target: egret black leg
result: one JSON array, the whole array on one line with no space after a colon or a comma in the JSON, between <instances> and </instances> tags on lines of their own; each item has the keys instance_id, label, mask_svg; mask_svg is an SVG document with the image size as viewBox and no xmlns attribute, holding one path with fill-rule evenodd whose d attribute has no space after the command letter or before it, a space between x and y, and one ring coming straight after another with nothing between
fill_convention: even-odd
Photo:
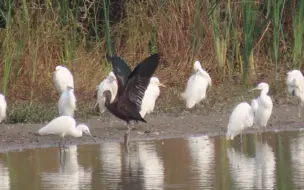
<instances>
[{"instance_id":1,"label":"egret black leg","mask_svg":"<svg viewBox=\"0 0 304 190\"><path fill-rule=\"evenodd\" d=\"M59 143L59 148L61 148L59 149L64 148L64 136Z\"/></svg>"},{"instance_id":2,"label":"egret black leg","mask_svg":"<svg viewBox=\"0 0 304 190\"><path fill-rule=\"evenodd\" d=\"M303 104L304 103L300 102L298 108L298 117L301 118L302 112L302 108Z\"/></svg>"}]
</instances>

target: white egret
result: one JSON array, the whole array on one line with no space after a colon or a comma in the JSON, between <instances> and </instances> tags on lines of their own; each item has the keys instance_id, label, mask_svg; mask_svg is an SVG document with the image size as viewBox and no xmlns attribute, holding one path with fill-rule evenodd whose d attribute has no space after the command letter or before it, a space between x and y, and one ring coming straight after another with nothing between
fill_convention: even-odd
<instances>
[{"instance_id":1,"label":"white egret","mask_svg":"<svg viewBox=\"0 0 304 190\"><path fill-rule=\"evenodd\" d=\"M64 140L65 135L66 136L72 136L76 138L81 137L83 134L84 133L88 135L92 136L88 127L87 125L81 124L76 127L76 123L75 119L69 116L61 116L54 119L45 126L40 129L39 128L38 134L41 135L57 135L61 137L62 139L63 140L59 143L62 144Z\"/></svg>"},{"instance_id":2,"label":"white egret","mask_svg":"<svg viewBox=\"0 0 304 190\"><path fill-rule=\"evenodd\" d=\"M266 128L267 124L272 112L273 106L272 100L271 99L268 95L267 93L269 92L269 85L266 83L261 82L256 88L254 88L251 90L249 91L256 90L261 90L260 96L256 99L257 101L257 106L258 104L257 111L255 112L255 116L254 123L256 124L260 127L262 127Z\"/></svg>"},{"instance_id":3,"label":"white egret","mask_svg":"<svg viewBox=\"0 0 304 190\"><path fill-rule=\"evenodd\" d=\"M74 94L74 89L71 87L67 87L67 88L61 95L58 104L59 116L63 116L63 115L72 117L74 116L74 112L76 109L76 98Z\"/></svg>"},{"instance_id":4,"label":"white egret","mask_svg":"<svg viewBox=\"0 0 304 190\"><path fill-rule=\"evenodd\" d=\"M101 112L102 114L105 110L105 97L103 93L104 91L109 90L112 94L110 102L113 102L117 94L118 86L116 77L114 73L112 72L110 72L106 79L105 79L96 87L97 91L97 101L95 105L95 109L98 105L99 107L100 114Z\"/></svg>"},{"instance_id":5,"label":"white egret","mask_svg":"<svg viewBox=\"0 0 304 190\"><path fill-rule=\"evenodd\" d=\"M287 88L289 93L292 94L292 91L296 88L295 85L295 81L299 81L304 79L304 78L300 70L294 70L287 72L286 82Z\"/></svg>"},{"instance_id":6,"label":"white egret","mask_svg":"<svg viewBox=\"0 0 304 190\"><path fill-rule=\"evenodd\" d=\"M201 66L200 62L196 60L193 67L194 73L188 80L186 90L181 94L183 99L186 101L186 106L187 108L191 108L204 99L205 100L207 87L212 85L211 77L209 75Z\"/></svg>"},{"instance_id":7,"label":"white egret","mask_svg":"<svg viewBox=\"0 0 304 190\"><path fill-rule=\"evenodd\" d=\"M292 70L287 73L286 83L288 90L288 92L295 96L299 99L300 102L298 108L298 117L302 117L301 116L302 107L304 106L304 78L300 70Z\"/></svg>"},{"instance_id":8,"label":"white egret","mask_svg":"<svg viewBox=\"0 0 304 190\"><path fill-rule=\"evenodd\" d=\"M62 66L58 65L60 66L56 66L55 71L53 74L53 81L56 89L60 94L65 91L68 86L74 88L74 83L73 76L69 70L66 67Z\"/></svg>"},{"instance_id":9,"label":"white egret","mask_svg":"<svg viewBox=\"0 0 304 190\"><path fill-rule=\"evenodd\" d=\"M151 77L150 82L146 90L142 101L140 115L144 118L146 114L153 112L155 106L155 102L157 98L158 98L160 94L160 90L159 88L160 86L164 87L166 86L162 84L157 77Z\"/></svg>"},{"instance_id":10,"label":"white egret","mask_svg":"<svg viewBox=\"0 0 304 190\"><path fill-rule=\"evenodd\" d=\"M5 96L2 94L0 94L0 124L6 117L7 103L6 104Z\"/></svg>"},{"instance_id":11,"label":"white egret","mask_svg":"<svg viewBox=\"0 0 304 190\"><path fill-rule=\"evenodd\" d=\"M233 140L235 136L241 134L240 138L242 144L242 131L247 128L252 126L254 121L254 116L256 111L258 107L258 104L256 100L254 98L251 102L251 104L250 106L247 102L243 102L237 105L234 109L230 116L228 125L227 130L226 139L229 140Z\"/></svg>"}]
</instances>

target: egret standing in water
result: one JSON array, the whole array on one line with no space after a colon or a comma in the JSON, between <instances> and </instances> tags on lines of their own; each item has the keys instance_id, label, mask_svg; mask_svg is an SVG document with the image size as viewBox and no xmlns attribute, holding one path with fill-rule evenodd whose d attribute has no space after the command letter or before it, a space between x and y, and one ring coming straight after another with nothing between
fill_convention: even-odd
<instances>
[{"instance_id":1,"label":"egret standing in water","mask_svg":"<svg viewBox=\"0 0 304 190\"><path fill-rule=\"evenodd\" d=\"M74 118L67 116L61 116L54 119L49 123L45 126L43 128L39 129L38 134L41 135L59 135L62 139L59 145L63 144L65 135L66 136L72 136L76 138L81 137L83 133L92 136L88 127L87 125L81 124L76 127L76 122Z\"/></svg>"},{"instance_id":2,"label":"egret standing in water","mask_svg":"<svg viewBox=\"0 0 304 190\"><path fill-rule=\"evenodd\" d=\"M111 98L111 103L113 102L117 94L118 86L116 78L113 72L110 72L106 79L105 79L96 87L97 89L97 101L95 106L95 110L98 105L100 113L103 113L105 110L105 97L103 93L104 91L108 90L112 93Z\"/></svg>"},{"instance_id":3,"label":"egret standing in water","mask_svg":"<svg viewBox=\"0 0 304 190\"><path fill-rule=\"evenodd\" d=\"M259 127L263 127L266 129L267 124L272 112L273 106L272 100L271 99L268 95L267 93L269 92L269 85L266 83L261 83L255 88L249 91L257 90L261 90L260 96L256 99L257 103L257 111L255 112L255 116L254 123L258 125Z\"/></svg>"},{"instance_id":4,"label":"egret standing in water","mask_svg":"<svg viewBox=\"0 0 304 190\"><path fill-rule=\"evenodd\" d=\"M159 86L164 87L166 86L162 84L157 77L151 77L150 82L149 84L142 100L141 108L140 113L141 117L144 118L146 114L153 112L155 105L155 103L160 94L160 90ZM148 128L148 125L147 126Z\"/></svg>"},{"instance_id":5,"label":"egret standing in water","mask_svg":"<svg viewBox=\"0 0 304 190\"><path fill-rule=\"evenodd\" d=\"M6 117L7 103L6 104L5 96L2 94L0 94L0 124Z\"/></svg>"},{"instance_id":6,"label":"egret standing in water","mask_svg":"<svg viewBox=\"0 0 304 190\"><path fill-rule=\"evenodd\" d=\"M74 112L76 109L76 98L74 94L74 90L73 88L68 86L66 90L61 94L58 104L59 116L68 116L72 117L74 116Z\"/></svg>"},{"instance_id":7,"label":"egret standing in water","mask_svg":"<svg viewBox=\"0 0 304 190\"><path fill-rule=\"evenodd\" d=\"M128 125L128 129L125 136L125 144L128 145L129 137L130 132L132 128L129 125L130 121L136 122L141 121L147 123L142 117L140 113L143 98L146 90L149 84L151 78L159 64L160 56L159 54L154 54L145 59L135 67L131 73L131 70L124 60L117 56L111 56L107 55L107 59L112 63L112 67L118 83L118 91L116 96L113 102L111 102L112 97L112 93L108 90L103 92L106 99L105 103L105 107L114 115L118 118L125 121Z\"/></svg>"},{"instance_id":8,"label":"egret standing in water","mask_svg":"<svg viewBox=\"0 0 304 190\"><path fill-rule=\"evenodd\" d=\"M242 144L242 131L249 127L253 126L254 119L255 113L256 112L258 107L258 102L254 98L251 102L251 107L247 102L243 102L237 105L234 109L230 116L228 125L227 130L226 139L229 140L233 140L235 136L239 135L240 133L240 141Z\"/></svg>"},{"instance_id":9,"label":"egret standing in water","mask_svg":"<svg viewBox=\"0 0 304 190\"><path fill-rule=\"evenodd\" d=\"M58 65L60 66L56 66L55 71L53 75L53 81L56 89L59 94L60 94L65 91L68 86L74 88L74 83L73 76L69 70L66 67L62 66Z\"/></svg>"},{"instance_id":10,"label":"egret standing in water","mask_svg":"<svg viewBox=\"0 0 304 190\"><path fill-rule=\"evenodd\" d=\"M287 88L289 93L297 97L300 101L298 108L298 117L301 117L301 112L304 105L304 78L300 70L292 70L287 73L286 82Z\"/></svg>"},{"instance_id":11,"label":"egret standing in water","mask_svg":"<svg viewBox=\"0 0 304 190\"><path fill-rule=\"evenodd\" d=\"M194 72L192 75L188 80L186 90L182 93L182 97L186 102L186 106L187 108L191 108L197 104L204 99L205 100L207 87L212 85L211 77L209 75L201 66L200 62L199 61L195 61L193 68Z\"/></svg>"}]
</instances>

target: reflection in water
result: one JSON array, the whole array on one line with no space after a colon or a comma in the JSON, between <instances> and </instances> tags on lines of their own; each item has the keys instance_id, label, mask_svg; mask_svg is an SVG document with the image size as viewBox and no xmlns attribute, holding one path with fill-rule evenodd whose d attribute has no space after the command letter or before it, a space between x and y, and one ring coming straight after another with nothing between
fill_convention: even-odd
<instances>
[{"instance_id":1,"label":"reflection in water","mask_svg":"<svg viewBox=\"0 0 304 190\"><path fill-rule=\"evenodd\" d=\"M78 162L77 153L77 146L75 145L70 145L66 150L61 152L60 157L60 164L59 171L55 173L51 173L45 172L41 173L43 184L44 189L56 189L67 190L92 189L90 188L91 178L91 172L89 171L85 171L83 167L79 166Z\"/></svg>"},{"instance_id":2,"label":"reflection in water","mask_svg":"<svg viewBox=\"0 0 304 190\"><path fill-rule=\"evenodd\" d=\"M304 185L304 137L302 132L298 137L292 140L290 144L291 157L292 163L293 179L294 185L298 188L303 187Z\"/></svg>"},{"instance_id":3,"label":"reflection in water","mask_svg":"<svg viewBox=\"0 0 304 190\"><path fill-rule=\"evenodd\" d=\"M256 142L256 153L257 177L256 182L257 180L257 186L260 190L263 186L263 188L272 189L274 188L275 180L275 164L276 166L275 157L272 148L265 142L264 144Z\"/></svg>"},{"instance_id":4,"label":"reflection in water","mask_svg":"<svg viewBox=\"0 0 304 190\"><path fill-rule=\"evenodd\" d=\"M215 158L214 151L214 143L212 139L211 139L207 136L203 136L201 137L190 137L188 141L188 144L191 157L193 161L192 161L190 166L190 170L196 174L193 179L192 178L193 183L199 183L194 186L201 188L204 187L204 189L208 188L209 189L214 189L212 179L214 175L214 162Z\"/></svg>"},{"instance_id":5,"label":"reflection in water","mask_svg":"<svg viewBox=\"0 0 304 190\"><path fill-rule=\"evenodd\" d=\"M164 183L164 171L163 162L157 155L155 144L150 142L139 142L138 145L139 161L143 171L144 185L144 189L148 190L149 189L154 190L163 189Z\"/></svg>"},{"instance_id":6,"label":"reflection in water","mask_svg":"<svg viewBox=\"0 0 304 190\"><path fill-rule=\"evenodd\" d=\"M5 167L3 163L0 163L0 189L3 190L9 190L10 188L9 172L7 167Z\"/></svg>"},{"instance_id":7,"label":"reflection in water","mask_svg":"<svg viewBox=\"0 0 304 190\"><path fill-rule=\"evenodd\" d=\"M275 159L274 154L271 148L267 143L263 144L256 142L256 157L249 157L242 153L234 149L236 148L228 148L227 153L229 161L231 175L234 181L234 183L242 189L273 189L275 180Z\"/></svg>"},{"instance_id":8,"label":"reflection in water","mask_svg":"<svg viewBox=\"0 0 304 190\"><path fill-rule=\"evenodd\" d=\"M127 154L123 148L123 144L106 142L99 145L87 145L71 146L66 151L59 155L58 148L34 149L4 153L0 153L0 189L16 189L29 190L42 189L46 190L55 189L67 190L90 189L126 189L130 190L155 189L174 189L178 190L199 189L216 189L220 190L241 189L304 189L304 135L298 136L295 140L292 134L299 135L299 132L286 132L278 134L276 133L271 136L271 140L267 139L270 144L263 142L248 141L243 147L244 152L240 151L237 143L231 148L226 148L230 143L226 141L224 137L192 137L188 139L169 139L165 140L130 142L130 148ZM290 185L293 180L294 188ZM287 172L293 172L292 176Z\"/></svg>"},{"instance_id":9,"label":"reflection in water","mask_svg":"<svg viewBox=\"0 0 304 190\"><path fill-rule=\"evenodd\" d=\"M114 143L104 142L106 143L101 144L100 148L101 152L100 157L101 157L102 167L102 172L103 178L106 182L106 186L108 190L115 189L120 189L122 168L121 157L122 157L121 152L121 144L119 143Z\"/></svg>"}]
</instances>

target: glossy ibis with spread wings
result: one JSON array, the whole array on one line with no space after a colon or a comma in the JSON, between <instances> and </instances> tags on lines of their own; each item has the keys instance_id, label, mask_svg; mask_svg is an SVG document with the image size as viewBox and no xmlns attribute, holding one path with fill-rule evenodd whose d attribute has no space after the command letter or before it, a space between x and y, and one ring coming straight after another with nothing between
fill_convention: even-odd
<instances>
[{"instance_id":1,"label":"glossy ibis with spread wings","mask_svg":"<svg viewBox=\"0 0 304 190\"><path fill-rule=\"evenodd\" d=\"M128 125L131 121L137 122L139 121L147 123L142 117L140 113L142 101L146 90L149 84L151 78L158 66L160 58L160 54L154 54L145 59L135 67L132 72L130 68L124 60L117 56L110 56L107 54L108 61L112 63L112 68L117 80L118 86L118 90L115 98L111 103L111 99L112 93L109 91L104 91L105 103L105 107L114 115L120 119L126 121ZM128 130L126 134L129 135L130 130L129 125Z\"/></svg>"}]
</instances>

